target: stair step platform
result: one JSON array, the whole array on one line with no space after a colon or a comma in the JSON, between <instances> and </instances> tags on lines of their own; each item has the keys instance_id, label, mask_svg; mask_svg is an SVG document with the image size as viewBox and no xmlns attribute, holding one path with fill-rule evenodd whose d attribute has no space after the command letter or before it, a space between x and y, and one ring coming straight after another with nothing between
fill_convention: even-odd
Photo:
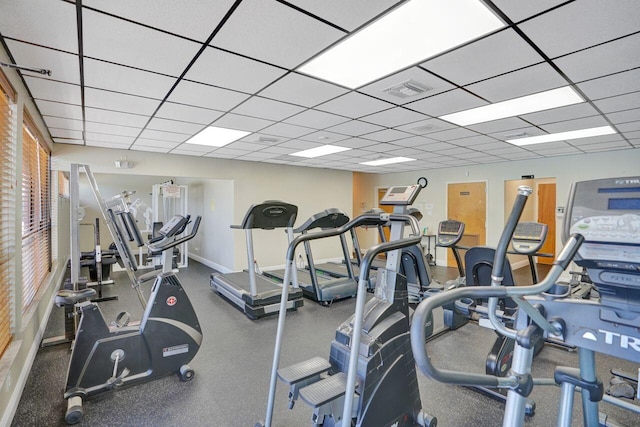
<instances>
[{"instance_id":1,"label":"stair step platform","mask_svg":"<svg viewBox=\"0 0 640 427\"><path fill-rule=\"evenodd\" d=\"M345 372L339 372L334 375L305 387L300 390L300 398L312 407L316 408L344 395L346 390L347 376Z\"/></svg>"},{"instance_id":2,"label":"stair step platform","mask_svg":"<svg viewBox=\"0 0 640 427\"><path fill-rule=\"evenodd\" d=\"M278 377L284 382L288 384L293 384L321 374L329 370L331 367L330 363L325 359L321 357L316 357L278 370Z\"/></svg>"}]
</instances>

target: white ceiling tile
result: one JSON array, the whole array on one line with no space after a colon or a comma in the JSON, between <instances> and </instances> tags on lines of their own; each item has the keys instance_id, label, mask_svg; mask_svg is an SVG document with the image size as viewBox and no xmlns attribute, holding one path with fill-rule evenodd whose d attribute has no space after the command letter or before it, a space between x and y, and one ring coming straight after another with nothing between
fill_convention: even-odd
<instances>
[{"instance_id":1,"label":"white ceiling tile","mask_svg":"<svg viewBox=\"0 0 640 427\"><path fill-rule=\"evenodd\" d=\"M186 79L248 93L255 93L286 73L287 70L262 63L257 61L209 47L204 51L185 75Z\"/></svg>"},{"instance_id":2,"label":"white ceiling tile","mask_svg":"<svg viewBox=\"0 0 640 427\"><path fill-rule=\"evenodd\" d=\"M292 68L302 63L321 50L345 35L344 33L332 27L280 3L260 0L245 0L238 7L221 30L214 38L211 44L229 50L276 65ZM290 42L295 39L295 43Z\"/></svg>"},{"instance_id":3,"label":"white ceiling tile","mask_svg":"<svg viewBox=\"0 0 640 427\"><path fill-rule=\"evenodd\" d=\"M418 136L411 136L411 137L394 141L392 144L405 147L421 147L436 142L435 140L424 137Z\"/></svg>"},{"instance_id":4,"label":"white ceiling tile","mask_svg":"<svg viewBox=\"0 0 640 427\"><path fill-rule=\"evenodd\" d=\"M168 102L164 102L155 115L158 117L201 124L209 124L224 114L222 111L212 110L204 108Z\"/></svg>"},{"instance_id":5,"label":"white ceiling tile","mask_svg":"<svg viewBox=\"0 0 640 427\"><path fill-rule=\"evenodd\" d=\"M340 0L326 0L319 2L312 0L290 0L291 3L338 26L347 30L352 31L383 12L388 8L399 2L399 0L355 0L347 2Z\"/></svg>"},{"instance_id":6,"label":"white ceiling tile","mask_svg":"<svg viewBox=\"0 0 640 427\"><path fill-rule=\"evenodd\" d=\"M423 120L396 127L396 129L406 132L418 135L426 135L431 133L438 132L443 130L450 129L456 126L450 123L436 118L431 119Z\"/></svg>"},{"instance_id":7,"label":"white ceiling tile","mask_svg":"<svg viewBox=\"0 0 640 427\"><path fill-rule=\"evenodd\" d=\"M475 149L482 149L478 148L488 144L492 144L498 141L496 139L485 135L475 135L475 136L464 138L457 139L454 141L456 145L468 147L472 147Z\"/></svg>"},{"instance_id":8,"label":"white ceiling tile","mask_svg":"<svg viewBox=\"0 0 640 427\"><path fill-rule=\"evenodd\" d=\"M133 143L135 138L133 137L121 136L90 132L85 132L87 143L90 141L95 142L106 142L125 145L124 144L129 145Z\"/></svg>"},{"instance_id":9,"label":"white ceiling tile","mask_svg":"<svg viewBox=\"0 0 640 427\"><path fill-rule=\"evenodd\" d=\"M104 123L90 122L85 123L87 133L88 132L92 132L105 134L116 135L131 137L136 137L140 132L142 128L129 127L125 126L113 125Z\"/></svg>"},{"instance_id":10,"label":"white ceiling tile","mask_svg":"<svg viewBox=\"0 0 640 427\"><path fill-rule=\"evenodd\" d=\"M290 73L259 93L261 96L308 107L311 107L348 92L347 89L309 77L294 73Z\"/></svg>"},{"instance_id":11,"label":"white ceiling tile","mask_svg":"<svg viewBox=\"0 0 640 427\"><path fill-rule=\"evenodd\" d=\"M425 151L419 149L407 147L404 147L400 148L394 148L388 152L390 153L388 154L392 154L396 156L400 156L414 158L413 156L418 155L416 154L421 154Z\"/></svg>"},{"instance_id":12,"label":"white ceiling tile","mask_svg":"<svg viewBox=\"0 0 640 427\"><path fill-rule=\"evenodd\" d=\"M320 111L310 109L302 112L283 121L287 123L309 127L317 129L321 129L349 121L351 119Z\"/></svg>"},{"instance_id":13,"label":"white ceiling tile","mask_svg":"<svg viewBox=\"0 0 640 427\"><path fill-rule=\"evenodd\" d=\"M53 138L54 143L61 144L80 145L84 145L84 141L79 139L71 139L57 138Z\"/></svg>"},{"instance_id":14,"label":"white ceiling tile","mask_svg":"<svg viewBox=\"0 0 640 427\"><path fill-rule=\"evenodd\" d=\"M569 141L570 145L575 146L579 148L585 145L597 144L604 143L619 141L623 141L621 135L617 134L613 134L611 135L606 135L586 138L576 139Z\"/></svg>"},{"instance_id":15,"label":"white ceiling tile","mask_svg":"<svg viewBox=\"0 0 640 427\"><path fill-rule=\"evenodd\" d=\"M152 152L165 153L167 153L171 150L168 148L164 148L155 146L151 146L135 145L136 144L129 149L137 151Z\"/></svg>"},{"instance_id":16,"label":"white ceiling tile","mask_svg":"<svg viewBox=\"0 0 640 427\"><path fill-rule=\"evenodd\" d=\"M537 153L546 156L556 156L563 155L578 154L582 151L570 146L568 146L563 148L548 149L544 149L536 150Z\"/></svg>"},{"instance_id":17,"label":"white ceiling tile","mask_svg":"<svg viewBox=\"0 0 640 427\"><path fill-rule=\"evenodd\" d=\"M581 103L563 107L542 111L521 116L522 118L535 125L538 125L551 123L598 115L597 110L587 103Z\"/></svg>"},{"instance_id":18,"label":"white ceiling tile","mask_svg":"<svg viewBox=\"0 0 640 427\"><path fill-rule=\"evenodd\" d=\"M406 107L435 117L476 107L488 104L481 99L461 89L457 89L448 92L407 104Z\"/></svg>"},{"instance_id":19,"label":"white ceiling tile","mask_svg":"<svg viewBox=\"0 0 640 427\"><path fill-rule=\"evenodd\" d=\"M190 0L187 8L181 3L171 0L137 0L133 2L126 0L111 0L107 2L99 0L83 0L83 6L88 6L135 21L203 42L209 37L213 30L220 22L233 3L233 0L217 0L213 2L206 0Z\"/></svg>"},{"instance_id":20,"label":"white ceiling tile","mask_svg":"<svg viewBox=\"0 0 640 427\"><path fill-rule=\"evenodd\" d=\"M72 119L62 118L47 116L42 116L47 126L51 128L55 128L66 129L70 130L83 131L83 124L82 120L76 120Z\"/></svg>"},{"instance_id":21,"label":"white ceiling tile","mask_svg":"<svg viewBox=\"0 0 640 427\"><path fill-rule=\"evenodd\" d=\"M361 148L377 144L376 142L370 140L358 138L350 138L338 142L334 145L351 148Z\"/></svg>"},{"instance_id":22,"label":"white ceiling tile","mask_svg":"<svg viewBox=\"0 0 640 427\"><path fill-rule=\"evenodd\" d=\"M423 120L425 117L424 115L401 107L396 107L376 113L360 118L360 120L388 127L394 127Z\"/></svg>"},{"instance_id":23,"label":"white ceiling tile","mask_svg":"<svg viewBox=\"0 0 640 427\"><path fill-rule=\"evenodd\" d=\"M144 115L151 115L160 103L160 101L153 99L122 94L97 89L85 88L85 106L102 109L119 111Z\"/></svg>"},{"instance_id":24,"label":"white ceiling tile","mask_svg":"<svg viewBox=\"0 0 640 427\"><path fill-rule=\"evenodd\" d=\"M407 138L410 134L392 129L385 129L379 131L367 134L362 136L363 138L372 140L380 142L388 142L400 139Z\"/></svg>"},{"instance_id":25,"label":"white ceiling tile","mask_svg":"<svg viewBox=\"0 0 640 427\"><path fill-rule=\"evenodd\" d=\"M578 82L610 74L635 68L640 66L640 34L620 39L566 56L554 60L555 64L574 82Z\"/></svg>"},{"instance_id":26,"label":"white ceiling tile","mask_svg":"<svg viewBox=\"0 0 640 427\"><path fill-rule=\"evenodd\" d=\"M246 154L243 156L243 160L261 160L270 159L279 156L279 154L271 153L269 153L262 151L258 152L254 152Z\"/></svg>"},{"instance_id":27,"label":"white ceiling tile","mask_svg":"<svg viewBox=\"0 0 640 427\"><path fill-rule=\"evenodd\" d=\"M204 154L203 158L204 157L207 157L223 159L233 159L237 156L234 154L225 154L213 152L212 153ZM188 152L183 153L177 152L180 150L175 150L171 152L174 153L192 155L196 155L192 153L186 153Z\"/></svg>"},{"instance_id":28,"label":"white ceiling tile","mask_svg":"<svg viewBox=\"0 0 640 427\"><path fill-rule=\"evenodd\" d=\"M422 145L418 148L420 148L426 151L432 152L437 151L450 150L456 148L456 146L452 144L444 142L432 141L433 142L429 141L426 145ZM442 154L446 155L446 153Z\"/></svg>"},{"instance_id":29,"label":"white ceiling tile","mask_svg":"<svg viewBox=\"0 0 640 427\"><path fill-rule=\"evenodd\" d=\"M521 160L539 158L543 157L539 154L531 152L521 151L521 152L509 154L501 154L500 157L503 157L510 160Z\"/></svg>"},{"instance_id":30,"label":"white ceiling tile","mask_svg":"<svg viewBox=\"0 0 640 427\"><path fill-rule=\"evenodd\" d=\"M0 17L0 25L3 37L10 37L29 42L62 50L73 53L77 53L76 11L75 5L60 1L54 2L47 0L32 0L27 2L17 1L3 2Z\"/></svg>"},{"instance_id":31,"label":"white ceiling tile","mask_svg":"<svg viewBox=\"0 0 640 427\"><path fill-rule=\"evenodd\" d=\"M363 122L357 120L353 120L328 128L327 130L338 133L351 136L359 136L368 133L374 132L383 129L383 127Z\"/></svg>"},{"instance_id":32,"label":"white ceiling tile","mask_svg":"<svg viewBox=\"0 0 640 427\"><path fill-rule=\"evenodd\" d=\"M460 85L465 85L492 77L541 62L543 58L525 41L512 29L506 29L448 53L421 64L424 67L438 75L446 76L448 80Z\"/></svg>"},{"instance_id":33,"label":"white ceiling tile","mask_svg":"<svg viewBox=\"0 0 640 427\"><path fill-rule=\"evenodd\" d=\"M635 131L631 132L626 132L623 136L629 140L640 138L640 131Z\"/></svg>"},{"instance_id":34,"label":"white ceiling tile","mask_svg":"<svg viewBox=\"0 0 640 427\"><path fill-rule=\"evenodd\" d=\"M158 131L149 129L145 129L140 133L139 137L144 138L165 141L179 142L183 142L187 140L191 135L186 135L186 134L170 132L162 131Z\"/></svg>"},{"instance_id":35,"label":"white ceiling tile","mask_svg":"<svg viewBox=\"0 0 640 427\"><path fill-rule=\"evenodd\" d=\"M265 147L272 146L279 143L283 142L288 139L284 137L278 137L270 135L267 135L259 133L253 133L245 137L240 140L241 141L259 144L263 145Z\"/></svg>"},{"instance_id":36,"label":"white ceiling tile","mask_svg":"<svg viewBox=\"0 0 640 427\"><path fill-rule=\"evenodd\" d=\"M274 122L270 120L266 120L237 114L227 113L227 114L218 119L212 124L213 126L248 131L255 132L274 124Z\"/></svg>"},{"instance_id":37,"label":"white ceiling tile","mask_svg":"<svg viewBox=\"0 0 640 427\"><path fill-rule=\"evenodd\" d=\"M259 97L254 96L234 109L233 112L239 114L251 116L275 121L279 121L299 113L305 109L303 107Z\"/></svg>"},{"instance_id":38,"label":"white ceiling tile","mask_svg":"<svg viewBox=\"0 0 640 427\"><path fill-rule=\"evenodd\" d=\"M485 152L485 153L503 157L507 157L513 155L520 155L527 152L526 150L520 147L512 145L504 142L502 146L495 146L498 148L490 148L482 149L481 151ZM475 147L478 149L480 147Z\"/></svg>"},{"instance_id":39,"label":"white ceiling tile","mask_svg":"<svg viewBox=\"0 0 640 427\"><path fill-rule=\"evenodd\" d=\"M21 66L39 69L47 69L51 72L50 78L67 83L80 84L79 60L77 55L10 40L5 41L16 63ZM26 71L27 76L32 74Z\"/></svg>"},{"instance_id":40,"label":"white ceiling tile","mask_svg":"<svg viewBox=\"0 0 640 427\"><path fill-rule=\"evenodd\" d=\"M503 119L495 120L488 122L480 123L473 125L465 126L469 129L476 131L476 132L486 134L511 130L529 126L529 124L520 118L516 117L510 117Z\"/></svg>"},{"instance_id":41,"label":"white ceiling tile","mask_svg":"<svg viewBox=\"0 0 640 427\"><path fill-rule=\"evenodd\" d=\"M297 140L290 140L278 145L277 148L285 148L293 150L307 150L305 149L315 148L323 144L305 141ZM294 152L296 151L289 151Z\"/></svg>"},{"instance_id":42,"label":"white ceiling tile","mask_svg":"<svg viewBox=\"0 0 640 427\"><path fill-rule=\"evenodd\" d=\"M272 147L268 147L260 151L263 152L279 155L277 156L282 155L292 153L290 152L295 152L296 149L292 148L276 146Z\"/></svg>"},{"instance_id":43,"label":"white ceiling tile","mask_svg":"<svg viewBox=\"0 0 640 427\"><path fill-rule=\"evenodd\" d=\"M216 149L216 147L207 146L203 145L191 144L187 143L183 143L176 148L178 149L186 151L204 153L202 154L207 153L212 151Z\"/></svg>"},{"instance_id":44,"label":"white ceiling tile","mask_svg":"<svg viewBox=\"0 0 640 427\"><path fill-rule=\"evenodd\" d=\"M132 148L134 149L141 146L150 147L155 147L163 149L172 149L181 144L177 142L155 140L142 138L137 138Z\"/></svg>"},{"instance_id":45,"label":"white ceiling tile","mask_svg":"<svg viewBox=\"0 0 640 427\"><path fill-rule=\"evenodd\" d=\"M378 144L371 145L365 148L363 148L363 150L372 152L377 153L385 153L390 152L391 149L395 148L394 146L388 143L376 143Z\"/></svg>"},{"instance_id":46,"label":"white ceiling tile","mask_svg":"<svg viewBox=\"0 0 640 427\"><path fill-rule=\"evenodd\" d=\"M151 116L117 112L87 107L85 109L85 117L88 122L106 123L115 125L130 126L130 127L143 128Z\"/></svg>"},{"instance_id":47,"label":"white ceiling tile","mask_svg":"<svg viewBox=\"0 0 640 427\"><path fill-rule=\"evenodd\" d=\"M184 70L199 49L199 44L113 17L89 10L85 8L83 12L83 29L91 28L91 31L84 31L83 48L85 57L90 57L175 76L179 76Z\"/></svg>"},{"instance_id":48,"label":"white ceiling tile","mask_svg":"<svg viewBox=\"0 0 640 427\"><path fill-rule=\"evenodd\" d=\"M83 139L82 132L80 131L64 129L49 127L49 130L51 134L52 138L56 138L75 139L79 140Z\"/></svg>"},{"instance_id":49,"label":"white ceiling tile","mask_svg":"<svg viewBox=\"0 0 640 427\"><path fill-rule=\"evenodd\" d=\"M257 151L261 150L266 147L264 144L247 142L243 141L236 141L229 144L224 147L227 148L239 150L242 150L246 152L251 151Z\"/></svg>"},{"instance_id":50,"label":"white ceiling tile","mask_svg":"<svg viewBox=\"0 0 640 427\"><path fill-rule=\"evenodd\" d=\"M358 89L358 92L364 93L393 103L402 105L428 96L432 96L437 94L455 88L452 84L418 67L413 67L365 86ZM412 80L428 90L420 94L404 98L385 92L385 90L405 82L409 80Z\"/></svg>"},{"instance_id":51,"label":"white ceiling tile","mask_svg":"<svg viewBox=\"0 0 640 427\"><path fill-rule=\"evenodd\" d=\"M631 143L634 147L640 147L640 139L633 139L628 141Z\"/></svg>"},{"instance_id":52,"label":"white ceiling tile","mask_svg":"<svg viewBox=\"0 0 640 427\"><path fill-rule=\"evenodd\" d=\"M102 141L87 140L86 145L89 146L108 148L119 149L128 149L130 145L130 143L116 143L112 142Z\"/></svg>"},{"instance_id":53,"label":"white ceiling tile","mask_svg":"<svg viewBox=\"0 0 640 427\"><path fill-rule=\"evenodd\" d=\"M631 109L640 108L640 91L631 93L617 96L615 96L599 100L594 102L599 109L605 113L609 113L619 111Z\"/></svg>"},{"instance_id":54,"label":"white ceiling tile","mask_svg":"<svg viewBox=\"0 0 640 427\"><path fill-rule=\"evenodd\" d=\"M393 107L389 103L372 98L372 97L355 92L351 92L317 106L316 109L352 118L356 118Z\"/></svg>"},{"instance_id":55,"label":"white ceiling tile","mask_svg":"<svg viewBox=\"0 0 640 427\"><path fill-rule=\"evenodd\" d=\"M24 75L24 78L34 98L52 101L68 103L77 105L81 105L81 97L80 86L64 83L42 78L37 78Z\"/></svg>"},{"instance_id":56,"label":"white ceiling tile","mask_svg":"<svg viewBox=\"0 0 640 427\"><path fill-rule=\"evenodd\" d=\"M494 140L493 141L477 145L472 145L473 149L483 152L490 152L493 154L498 154L499 150L505 149L509 149L514 146L508 143ZM467 144L456 142L460 145L467 146Z\"/></svg>"},{"instance_id":57,"label":"white ceiling tile","mask_svg":"<svg viewBox=\"0 0 640 427\"><path fill-rule=\"evenodd\" d=\"M556 88L566 86L567 83L549 64L543 63L474 84L465 87L467 89L491 102L497 102L515 98Z\"/></svg>"},{"instance_id":58,"label":"white ceiling tile","mask_svg":"<svg viewBox=\"0 0 640 427\"><path fill-rule=\"evenodd\" d=\"M549 9L550 8L565 2L567 0L537 0L533 2L529 0L493 0L493 3L499 7L512 21L517 22Z\"/></svg>"},{"instance_id":59,"label":"white ceiling tile","mask_svg":"<svg viewBox=\"0 0 640 427\"><path fill-rule=\"evenodd\" d=\"M215 154L220 155L220 154L227 155L233 155L234 157L238 157L243 155L247 153L247 151L243 150L235 149L225 146L226 147L219 148L214 151Z\"/></svg>"},{"instance_id":60,"label":"white ceiling tile","mask_svg":"<svg viewBox=\"0 0 640 427\"><path fill-rule=\"evenodd\" d=\"M540 127L549 132L552 133L562 132L576 130L591 128L605 126L609 125L603 116L593 116L593 117L589 117L565 121L556 123L552 123L540 126Z\"/></svg>"},{"instance_id":61,"label":"white ceiling tile","mask_svg":"<svg viewBox=\"0 0 640 427\"><path fill-rule=\"evenodd\" d=\"M453 148L449 148L447 149L445 154L449 156L466 155L474 153L478 154L477 153L477 151L462 147L455 147Z\"/></svg>"},{"instance_id":62,"label":"white ceiling tile","mask_svg":"<svg viewBox=\"0 0 640 427\"><path fill-rule=\"evenodd\" d=\"M67 118L71 119L82 120L82 107L78 105L67 104L43 100L36 100L37 107L43 115L53 116Z\"/></svg>"},{"instance_id":63,"label":"white ceiling tile","mask_svg":"<svg viewBox=\"0 0 640 427\"><path fill-rule=\"evenodd\" d=\"M595 100L633 92L640 90L640 69L637 69L629 71L591 80L577 85L590 99Z\"/></svg>"},{"instance_id":64,"label":"white ceiling tile","mask_svg":"<svg viewBox=\"0 0 640 427\"><path fill-rule=\"evenodd\" d=\"M476 132L463 128L456 128L442 131L429 134L429 138L440 141L448 141L476 136L480 136Z\"/></svg>"},{"instance_id":65,"label":"white ceiling tile","mask_svg":"<svg viewBox=\"0 0 640 427\"><path fill-rule=\"evenodd\" d=\"M551 58L601 43L637 31L640 18L640 10L635 0L620 0L613 2L603 2L599 0L581 0L572 2L524 23L519 26L533 41L540 48Z\"/></svg>"},{"instance_id":66,"label":"white ceiling tile","mask_svg":"<svg viewBox=\"0 0 640 427\"><path fill-rule=\"evenodd\" d=\"M182 80L173 91L168 99L173 102L216 110L230 110L244 100L248 98L248 95L237 92Z\"/></svg>"},{"instance_id":67,"label":"white ceiling tile","mask_svg":"<svg viewBox=\"0 0 640 427\"><path fill-rule=\"evenodd\" d=\"M313 132L315 130L308 128L282 123L277 123L273 125L263 129L261 132L268 135L273 135L281 137L297 138L302 136Z\"/></svg>"},{"instance_id":68,"label":"white ceiling tile","mask_svg":"<svg viewBox=\"0 0 640 427\"><path fill-rule=\"evenodd\" d=\"M625 133L629 132L638 131L640 130L640 121L633 121L635 122L630 122L619 124L616 125L619 131Z\"/></svg>"},{"instance_id":69,"label":"white ceiling tile","mask_svg":"<svg viewBox=\"0 0 640 427\"><path fill-rule=\"evenodd\" d=\"M204 128L203 125L185 122L154 117L147 125L147 129L151 129L156 130L173 132L189 134L194 134L198 132Z\"/></svg>"},{"instance_id":70,"label":"white ceiling tile","mask_svg":"<svg viewBox=\"0 0 640 427\"><path fill-rule=\"evenodd\" d=\"M95 60L85 58L84 63L84 67L85 85L91 87L136 95L159 99L163 99L167 94L177 79L158 74Z\"/></svg>"},{"instance_id":71,"label":"white ceiling tile","mask_svg":"<svg viewBox=\"0 0 640 427\"><path fill-rule=\"evenodd\" d=\"M610 142L606 143L594 144L587 145L580 147L580 150L587 152L609 151L616 149L628 149L633 148L625 141L618 141L616 142Z\"/></svg>"},{"instance_id":72,"label":"white ceiling tile","mask_svg":"<svg viewBox=\"0 0 640 427\"><path fill-rule=\"evenodd\" d=\"M640 108L636 109L621 111L613 113L610 113L606 115L612 123L617 124L625 123L630 122L634 122L640 120Z\"/></svg>"},{"instance_id":73,"label":"white ceiling tile","mask_svg":"<svg viewBox=\"0 0 640 427\"><path fill-rule=\"evenodd\" d=\"M344 140L348 139L350 137L345 135L326 131L327 130L323 130L315 132L299 137L299 138L307 141L324 143L325 144L330 144Z\"/></svg>"}]
</instances>

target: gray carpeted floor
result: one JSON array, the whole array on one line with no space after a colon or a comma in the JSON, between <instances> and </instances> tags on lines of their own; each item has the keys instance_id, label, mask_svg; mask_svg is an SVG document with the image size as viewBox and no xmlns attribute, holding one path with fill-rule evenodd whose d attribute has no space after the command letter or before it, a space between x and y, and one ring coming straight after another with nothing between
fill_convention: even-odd
<instances>
[{"instance_id":1,"label":"gray carpeted floor","mask_svg":"<svg viewBox=\"0 0 640 427\"><path fill-rule=\"evenodd\" d=\"M102 394L85 402L83 426L252 426L264 417L276 326L276 317L252 321L212 291L209 286L210 269L192 260L189 266L178 275L191 300L198 315L204 335L203 345L191 364L197 374L192 381L183 383L174 375L155 381ZM63 426L66 403L62 397L69 354L69 345L41 348L38 353L13 421L12 426ZM326 308L307 300L300 310L288 316L281 367L317 356L327 356L336 327L353 313L355 299L350 299ZM440 426L501 426L503 405L472 390L439 384L418 374L423 406L428 413L437 416ZM494 339L495 334L472 323L456 331L444 335L429 343L430 353L438 366L481 373L484 369L484 360ZM129 311L134 319L141 318L142 310L123 273L114 273L113 277L121 284L107 286L105 294L119 294L120 300L100 304L107 321L113 320L120 311ZM537 387L531 396L537 403L537 414L526 421L529 426L549 426L555 424L559 391L554 387ZM311 411L300 401L292 411L287 409L287 389L279 383L274 422L278 426L302 426L310 424ZM547 345L535 359L534 372L536 376L550 376L556 365L577 365L577 355ZM629 363L608 357L598 357L599 373L607 384L610 377L608 368L622 368L632 372L636 368ZM600 408L628 427L640 425L640 416L603 404ZM62 332L62 309L55 308L51 317L46 335L55 336ZM437 267L434 276L442 281L455 276L455 270ZM579 405L575 406L574 426L582 425Z\"/></svg>"}]
</instances>

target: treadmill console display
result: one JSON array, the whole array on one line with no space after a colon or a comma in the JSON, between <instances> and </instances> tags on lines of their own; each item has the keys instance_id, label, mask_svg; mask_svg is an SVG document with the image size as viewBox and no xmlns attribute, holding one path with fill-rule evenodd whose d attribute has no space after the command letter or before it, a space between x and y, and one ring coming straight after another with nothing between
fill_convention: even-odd
<instances>
[{"instance_id":1,"label":"treadmill console display","mask_svg":"<svg viewBox=\"0 0 640 427\"><path fill-rule=\"evenodd\" d=\"M159 230L159 234L165 236L170 236L175 235L178 230L183 227L186 221L186 218L180 215L175 215Z\"/></svg>"},{"instance_id":2,"label":"treadmill console display","mask_svg":"<svg viewBox=\"0 0 640 427\"><path fill-rule=\"evenodd\" d=\"M533 222L522 222L517 224L514 234L511 241L513 250L518 253L525 255L531 255L539 251L544 244L547 236L548 226L545 224Z\"/></svg>"},{"instance_id":3,"label":"treadmill console display","mask_svg":"<svg viewBox=\"0 0 640 427\"><path fill-rule=\"evenodd\" d=\"M420 185L414 184L415 185L404 186L400 186L390 187L387 191L385 195L380 201L380 205L410 205L414 202L422 187Z\"/></svg>"},{"instance_id":4,"label":"treadmill console display","mask_svg":"<svg viewBox=\"0 0 640 427\"><path fill-rule=\"evenodd\" d=\"M446 220L440 222L438 228L437 241L438 245L446 247L451 246L459 242L463 235L465 226L462 222L454 220Z\"/></svg>"},{"instance_id":5,"label":"treadmill console display","mask_svg":"<svg viewBox=\"0 0 640 427\"><path fill-rule=\"evenodd\" d=\"M640 176L631 178L615 178L578 182L573 185L569 199L563 230L565 240L572 233L580 233L586 238L574 260L579 266L586 267L592 280L598 287L603 300L608 299L626 307L633 303L640 310L640 203Z\"/></svg>"}]
</instances>

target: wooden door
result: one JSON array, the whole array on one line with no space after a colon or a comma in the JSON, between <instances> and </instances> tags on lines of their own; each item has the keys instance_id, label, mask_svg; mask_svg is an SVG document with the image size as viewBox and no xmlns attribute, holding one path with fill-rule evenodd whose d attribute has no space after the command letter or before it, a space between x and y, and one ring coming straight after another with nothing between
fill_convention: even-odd
<instances>
[{"instance_id":1,"label":"wooden door","mask_svg":"<svg viewBox=\"0 0 640 427\"><path fill-rule=\"evenodd\" d=\"M388 189L386 188L379 188L378 191L378 207L388 213L393 213L393 209L394 207L390 205L381 205L379 204L380 200L384 197ZM387 242L390 240L390 228L388 227L384 227L384 234Z\"/></svg>"},{"instance_id":2,"label":"wooden door","mask_svg":"<svg viewBox=\"0 0 640 427\"><path fill-rule=\"evenodd\" d=\"M548 227L547 237L545 243L539 251L545 253L554 254L554 257L537 257L537 262L541 264L552 264L555 258L556 242L556 219L555 215L556 193L556 183L547 183L537 185L537 206L538 210L537 217L537 222L546 224Z\"/></svg>"},{"instance_id":3,"label":"wooden door","mask_svg":"<svg viewBox=\"0 0 640 427\"><path fill-rule=\"evenodd\" d=\"M448 208L447 219L459 220L465 224L465 232L459 244L461 246L470 247L482 245L486 244L486 182L469 182L467 183L460 183L448 184L447 193ZM456 266L455 259L449 249L447 255L447 266L452 267ZM465 251L461 250L460 253L463 263Z\"/></svg>"}]
</instances>

